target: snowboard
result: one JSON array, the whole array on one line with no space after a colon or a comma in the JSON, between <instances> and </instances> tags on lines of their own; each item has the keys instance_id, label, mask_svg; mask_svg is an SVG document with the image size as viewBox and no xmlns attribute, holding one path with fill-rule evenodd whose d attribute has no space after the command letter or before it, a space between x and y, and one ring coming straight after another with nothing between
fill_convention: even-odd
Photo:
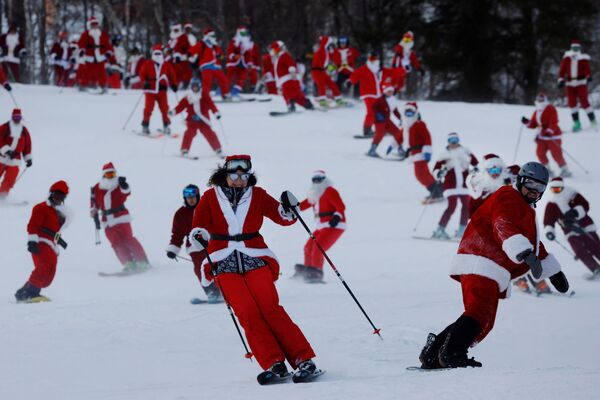
<instances>
[{"instance_id":1,"label":"snowboard","mask_svg":"<svg viewBox=\"0 0 600 400\"><path fill-rule=\"evenodd\" d=\"M444 242L453 243L459 243L461 239L452 237L449 239L445 239L430 237L421 236L413 235L412 237L413 239L424 240L428 240Z\"/></svg>"},{"instance_id":2,"label":"snowboard","mask_svg":"<svg viewBox=\"0 0 600 400\"><path fill-rule=\"evenodd\" d=\"M32 304L35 303L50 302L51 300L51 299L45 296L41 295L29 299L18 303Z\"/></svg>"}]
</instances>

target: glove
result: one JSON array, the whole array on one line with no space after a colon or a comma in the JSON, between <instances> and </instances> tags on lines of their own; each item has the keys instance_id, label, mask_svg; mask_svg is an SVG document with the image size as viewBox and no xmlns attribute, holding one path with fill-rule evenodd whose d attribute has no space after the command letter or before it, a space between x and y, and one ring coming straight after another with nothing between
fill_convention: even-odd
<instances>
[{"instance_id":1,"label":"glove","mask_svg":"<svg viewBox=\"0 0 600 400\"><path fill-rule=\"evenodd\" d=\"M551 241L554 241L556 238L556 236L554 232L547 232L546 235L547 239Z\"/></svg>"},{"instance_id":2,"label":"glove","mask_svg":"<svg viewBox=\"0 0 600 400\"><path fill-rule=\"evenodd\" d=\"M197 227L197 228L192 229L190 233L190 238L194 241L200 245L205 249L208 247L208 243L210 239L210 234L206 229Z\"/></svg>"},{"instance_id":3,"label":"glove","mask_svg":"<svg viewBox=\"0 0 600 400\"><path fill-rule=\"evenodd\" d=\"M143 89L145 90L149 90L153 87L151 87L151 83L149 81L145 81L143 85Z\"/></svg>"},{"instance_id":4,"label":"glove","mask_svg":"<svg viewBox=\"0 0 600 400\"><path fill-rule=\"evenodd\" d=\"M28 168L32 166L32 160L30 159L28 160L26 160L26 168Z\"/></svg>"},{"instance_id":5,"label":"glove","mask_svg":"<svg viewBox=\"0 0 600 400\"><path fill-rule=\"evenodd\" d=\"M129 187L128 183L126 182L126 178L122 176L121 176L119 177L118 178L118 183L121 188L122 189L127 190Z\"/></svg>"},{"instance_id":6,"label":"glove","mask_svg":"<svg viewBox=\"0 0 600 400\"><path fill-rule=\"evenodd\" d=\"M375 121L378 122L384 122L385 120L385 115L383 113L377 112L375 115Z\"/></svg>"},{"instance_id":7,"label":"glove","mask_svg":"<svg viewBox=\"0 0 600 400\"><path fill-rule=\"evenodd\" d=\"M442 180L446 174L446 172L447 172L445 168L443 168L439 170L438 171L436 175L436 176L438 180Z\"/></svg>"},{"instance_id":8,"label":"glove","mask_svg":"<svg viewBox=\"0 0 600 400\"><path fill-rule=\"evenodd\" d=\"M12 89L11 85L8 82L3 85L6 90L10 92Z\"/></svg>"},{"instance_id":9,"label":"glove","mask_svg":"<svg viewBox=\"0 0 600 400\"><path fill-rule=\"evenodd\" d=\"M330 219L329 224L329 225L331 228L335 228L338 225L341 220L341 217L337 214L336 214Z\"/></svg>"},{"instance_id":10,"label":"glove","mask_svg":"<svg viewBox=\"0 0 600 400\"><path fill-rule=\"evenodd\" d=\"M541 262L537 256L533 253L531 249L528 249L517 255L517 259L526 263L530 268L532 274L535 279L539 279L542 274L542 267Z\"/></svg>"},{"instance_id":11,"label":"glove","mask_svg":"<svg viewBox=\"0 0 600 400\"><path fill-rule=\"evenodd\" d=\"M175 112L173 110L169 110L168 113L169 116L171 117L175 116Z\"/></svg>"},{"instance_id":12,"label":"glove","mask_svg":"<svg viewBox=\"0 0 600 400\"><path fill-rule=\"evenodd\" d=\"M290 191L287 190L283 192L282 193L280 197L280 201L285 212L288 213L292 212L293 208L298 206L299 203L297 199Z\"/></svg>"},{"instance_id":13,"label":"glove","mask_svg":"<svg viewBox=\"0 0 600 400\"><path fill-rule=\"evenodd\" d=\"M549 279L554 288L561 293L565 293L568 291L569 287L569 283L565 275L562 271L559 271L559 272L550 277Z\"/></svg>"},{"instance_id":14,"label":"glove","mask_svg":"<svg viewBox=\"0 0 600 400\"><path fill-rule=\"evenodd\" d=\"M559 89L560 89L564 88L565 84L565 81L563 79L559 79L557 85Z\"/></svg>"},{"instance_id":15,"label":"glove","mask_svg":"<svg viewBox=\"0 0 600 400\"><path fill-rule=\"evenodd\" d=\"M33 241L29 241L27 244L27 249L30 253L35 254L39 253L40 250L39 249L38 243Z\"/></svg>"},{"instance_id":16,"label":"glove","mask_svg":"<svg viewBox=\"0 0 600 400\"><path fill-rule=\"evenodd\" d=\"M521 121L524 125L528 125L530 122L531 121L527 118L523 116L521 119Z\"/></svg>"},{"instance_id":17,"label":"glove","mask_svg":"<svg viewBox=\"0 0 600 400\"><path fill-rule=\"evenodd\" d=\"M194 122L202 122L202 118L198 115L194 114L191 118Z\"/></svg>"},{"instance_id":18,"label":"glove","mask_svg":"<svg viewBox=\"0 0 600 400\"><path fill-rule=\"evenodd\" d=\"M175 253L171 251L167 251L167 257L171 259L176 259L177 256L176 253Z\"/></svg>"},{"instance_id":19,"label":"glove","mask_svg":"<svg viewBox=\"0 0 600 400\"><path fill-rule=\"evenodd\" d=\"M429 162L431 159L432 154L430 153L423 153L424 160L427 162Z\"/></svg>"},{"instance_id":20,"label":"glove","mask_svg":"<svg viewBox=\"0 0 600 400\"><path fill-rule=\"evenodd\" d=\"M578 216L578 212L574 209L570 209L564 214L564 218L567 220L572 221L576 221Z\"/></svg>"},{"instance_id":21,"label":"glove","mask_svg":"<svg viewBox=\"0 0 600 400\"><path fill-rule=\"evenodd\" d=\"M172 91L176 93L178 88L177 89L177 85L171 85L170 87Z\"/></svg>"},{"instance_id":22,"label":"glove","mask_svg":"<svg viewBox=\"0 0 600 400\"><path fill-rule=\"evenodd\" d=\"M216 112L215 115L216 119L219 120L220 120L222 115L221 114L220 112Z\"/></svg>"},{"instance_id":23,"label":"glove","mask_svg":"<svg viewBox=\"0 0 600 400\"><path fill-rule=\"evenodd\" d=\"M5 155L11 159L15 159L13 158L17 157L18 154L19 153L13 150L11 150L5 153Z\"/></svg>"}]
</instances>

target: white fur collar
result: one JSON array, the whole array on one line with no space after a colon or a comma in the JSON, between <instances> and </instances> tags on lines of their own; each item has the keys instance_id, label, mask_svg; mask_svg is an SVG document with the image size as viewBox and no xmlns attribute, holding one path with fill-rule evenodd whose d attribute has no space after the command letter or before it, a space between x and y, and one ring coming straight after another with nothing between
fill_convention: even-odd
<instances>
[{"instance_id":1,"label":"white fur collar","mask_svg":"<svg viewBox=\"0 0 600 400\"><path fill-rule=\"evenodd\" d=\"M309 189L307 195L308 202L312 205L317 204L320 198L324 192L328 187L332 186L332 182L328 178L319 183L313 183Z\"/></svg>"},{"instance_id":2,"label":"white fur collar","mask_svg":"<svg viewBox=\"0 0 600 400\"><path fill-rule=\"evenodd\" d=\"M99 185L100 189L105 190L109 190L114 189L118 185L118 181L117 177L116 177L112 179L108 179L103 177L99 182Z\"/></svg>"}]
</instances>

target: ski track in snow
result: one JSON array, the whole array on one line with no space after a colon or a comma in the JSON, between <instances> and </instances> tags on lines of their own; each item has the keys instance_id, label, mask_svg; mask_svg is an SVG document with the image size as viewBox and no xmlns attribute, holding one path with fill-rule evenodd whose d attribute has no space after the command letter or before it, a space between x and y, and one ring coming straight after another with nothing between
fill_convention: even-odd
<instances>
[{"instance_id":1,"label":"ski track in snow","mask_svg":"<svg viewBox=\"0 0 600 400\"><path fill-rule=\"evenodd\" d=\"M285 228L267 222L261 231L281 262L283 275L278 283L282 303L303 330L317 353L316 364L327 372L317 383L260 387L256 382L259 364L245 360L242 347L224 305L189 305L189 298L203 296L189 262L173 262L165 257L172 216L181 203L181 188L194 182L204 190L209 173L220 162L199 134L190 153L200 156L198 162L171 157L178 152L180 140L148 140L130 133L141 122L142 104L126 130L121 129L140 92L120 92L115 96L94 96L69 89L16 85L14 91L32 135L34 164L10 195L13 201L29 200L27 207L0 207L0 399L196 399L201 398L372 399L513 399L589 399L598 396L600 345L598 347L600 283L584 281L585 268L552 243L546 244L562 263L576 293L572 299L555 296L537 298L519 293L501 302L494 332L470 353L484 363L484 368L421 373L405 370L415 364L428 332L438 332L462 312L460 286L448 277L449 260L458 245L412 240L413 227L421 211L420 200L427 194L414 178L411 164L382 162L364 156L371 142L351 139L361 128L364 107L271 118L268 111L285 109L281 99L266 103L219 104L229 145L225 145L226 153L251 153L260 185L276 197L287 188L302 198L310 184L310 172L324 168L346 201L349 228L329 254L384 337L379 340L328 266L325 285L305 285L290 279L294 263L301 262L307 235L299 224ZM522 114L529 117L534 107L484 104L420 102L419 108L433 135L434 157L442 151L447 132L458 131L463 143L479 157L493 151L510 164ZM88 215L89 189L100 177L101 165L113 160L119 173L127 177L133 192L127 204L132 214L134 232L145 248L155 269L144 274L121 278L99 278L97 271L118 271L118 263L103 234L101 246L94 246L94 225ZM63 235L70 247L61 253L55 282L45 292L54 302L16 306L13 294L26 280L33 265L26 249L26 225L32 207L45 198L50 183L65 178L72 189L67 201L76 216ZM595 161L600 134L565 135L564 145L592 172L587 176L571 162L574 177L568 181L590 200L592 217L600 218L600 189L596 188L600 167ZM430 235L445 205L429 206L416 234ZM534 160L533 132L524 130L518 162ZM0 121L7 121L13 104L4 92L0 96ZM564 128L570 123L568 109L558 110ZM173 131L183 132L183 118L173 119ZM155 109L151 126L160 128L160 117ZM448 227L452 233L457 225L457 214ZM387 147L387 138L378 148L381 155ZM312 227L310 212L302 214ZM223 141L221 126L214 126Z\"/></svg>"}]
</instances>

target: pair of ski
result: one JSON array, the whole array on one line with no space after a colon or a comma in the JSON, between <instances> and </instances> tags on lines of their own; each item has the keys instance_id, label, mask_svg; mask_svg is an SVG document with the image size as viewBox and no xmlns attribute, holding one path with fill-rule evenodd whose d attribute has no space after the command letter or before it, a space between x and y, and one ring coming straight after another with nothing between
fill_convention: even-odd
<instances>
[{"instance_id":1,"label":"pair of ski","mask_svg":"<svg viewBox=\"0 0 600 400\"><path fill-rule=\"evenodd\" d=\"M453 243L459 243L461 239L456 237L451 237L447 239L434 237L429 237L413 235L412 237L413 239L424 240L438 241L442 242Z\"/></svg>"},{"instance_id":2,"label":"pair of ski","mask_svg":"<svg viewBox=\"0 0 600 400\"><path fill-rule=\"evenodd\" d=\"M276 374L271 371L263 371L257 376L257 380L260 385L269 385L287 383L291 379L293 383L308 383L313 381L326 372L318 368L316 371L312 373L303 370L299 370L293 373L288 372L285 376L280 376Z\"/></svg>"},{"instance_id":3,"label":"pair of ski","mask_svg":"<svg viewBox=\"0 0 600 400\"><path fill-rule=\"evenodd\" d=\"M134 275L138 275L142 273L146 272L153 268L150 267L148 268L143 268L132 270L113 272L98 272L98 275L102 277L125 277Z\"/></svg>"},{"instance_id":4,"label":"pair of ski","mask_svg":"<svg viewBox=\"0 0 600 400\"><path fill-rule=\"evenodd\" d=\"M543 295L552 295L564 297L571 297L575 295L575 291L571 289L564 293L552 291L548 286L548 290L541 290L536 286L535 282L531 276L527 273L527 279L528 289L526 290L519 288L523 293L534 295L536 297L540 297Z\"/></svg>"},{"instance_id":5,"label":"pair of ski","mask_svg":"<svg viewBox=\"0 0 600 400\"><path fill-rule=\"evenodd\" d=\"M241 98L233 100L215 100L214 103L217 104L232 104L246 102L268 102L272 101L272 98L260 98L253 97L249 98Z\"/></svg>"}]
</instances>

